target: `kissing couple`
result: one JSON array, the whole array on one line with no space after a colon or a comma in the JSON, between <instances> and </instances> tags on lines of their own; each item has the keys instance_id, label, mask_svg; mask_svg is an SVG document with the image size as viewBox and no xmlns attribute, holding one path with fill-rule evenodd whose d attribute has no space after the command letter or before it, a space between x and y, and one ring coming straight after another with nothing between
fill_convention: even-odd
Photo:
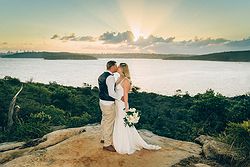
<instances>
[{"instance_id":1,"label":"kissing couple","mask_svg":"<svg viewBox=\"0 0 250 167\"><path fill-rule=\"evenodd\" d=\"M142 138L134 126L125 126L124 119L126 116L126 112L130 111L129 110L128 95L131 89L131 79L128 66L126 63L120 63L118 67L115 61L108 61L106 65L107 70L100 75L98 79L99 88L100 108L102 112L101 129L102 132L101 143L103 143L103 149L109 151L113 152L117 152L121 154L133 154L137 150L145 149L152 150L158 150L162 148L156 145L147 144ZM114 72L119 74L119 78L116 80L114 76Z\"/></svg>"}]
</instances>

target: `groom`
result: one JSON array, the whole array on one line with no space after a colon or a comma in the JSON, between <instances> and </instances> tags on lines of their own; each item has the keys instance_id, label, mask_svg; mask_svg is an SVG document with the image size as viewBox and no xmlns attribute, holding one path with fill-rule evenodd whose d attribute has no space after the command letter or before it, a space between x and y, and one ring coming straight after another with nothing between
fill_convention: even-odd
<instances>
[{"instance_id":1,"label":"groom","mask_svg":"<svg viewBox=\"0 0 250 167\"><path fill-rule=\"evenodd\" d=\"M115 91L115 78L113 73L117 72L117 65L115 61L108 61L106 65L107 70L100 75L98 79L99 89L100 90L99 95L100 100L99 104L102 112L102 117L101 124L102 136L101 143L103 143L104 144L103 149L108 151L115 152L117 152L116 151L112 145L112 137L114 124L116 112L115 107L115 99L121 99Z\"/></svg>"}]
</instances>

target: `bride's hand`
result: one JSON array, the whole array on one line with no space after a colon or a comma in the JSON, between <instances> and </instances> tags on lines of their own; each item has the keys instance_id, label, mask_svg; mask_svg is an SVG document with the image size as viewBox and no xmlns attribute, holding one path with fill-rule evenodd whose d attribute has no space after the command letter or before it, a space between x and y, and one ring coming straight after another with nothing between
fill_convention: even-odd
<instances>
[{"instance_id":1,"label":"bride's hand","mask_svg":"<svg viewBox=\"0 0 250 167\"><path fill-rule=\"evenodd\" d=\"M127 107L124 108L125 112L128 112L129 108Z\"/></svg>"}]
</instances>

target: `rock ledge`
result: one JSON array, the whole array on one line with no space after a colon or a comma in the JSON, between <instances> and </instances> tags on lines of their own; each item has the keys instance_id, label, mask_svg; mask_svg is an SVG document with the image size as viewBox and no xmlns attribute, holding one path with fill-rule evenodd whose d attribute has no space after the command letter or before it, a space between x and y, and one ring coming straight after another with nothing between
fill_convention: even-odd
<instances>
[{"instance_id":1,"label":"rock ledge","mask_svg":"<svg viewBox=\"0 0 250 167\"><path fill-rule=\"evenodd\" d=\"M195 157L199 158L202 151L201 146L195 143L180 141L164 137L158 136L147 130L141 130L139 131L141 135L148 143L160 145L162 149L158 151L141 150L131 155L122 155L105 151L103 151L102 146L99 141L100 139L100 129L99 125L89 125L84 127L59 130L50 133L32 143L20 143L0 145L0 167L1 163L5 167L25 167L29 166L36 167L59 167L57 166L66 167L83 167L87 166L96 167L111 167L122 166L131 167L138 166L149 167L153 166L160 167L167 167L178 163L182 160L186 159L190 157Z\"/></svg>"}]
</instances>

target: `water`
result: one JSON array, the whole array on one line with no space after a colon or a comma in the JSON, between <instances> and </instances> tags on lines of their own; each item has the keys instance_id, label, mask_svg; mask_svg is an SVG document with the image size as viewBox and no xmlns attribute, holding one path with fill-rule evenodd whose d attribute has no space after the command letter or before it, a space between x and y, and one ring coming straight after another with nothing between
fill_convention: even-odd
<instances>
[{"instance_id":1,"label":"water","mask_svg":"<svg viewBox=\"0 0 250 167\"><path fill-rule=\"evenodd\" d=\"M209 88L213 89L217 92L219 92L226 96L232 96L244 94L250 92L250 63L246 62L220 62L175 60L145 59L116 59L117 62L125 62L129 65L131 73L133 84L139 87L144 91L168 95L173 95L177 89L181 89L183 92L187 91L192 95L205 92ZM10 76L18 78L22 81L28 81L32 78L34 82L48 83L54 81L60 84L75 86L83 86L83 83L88 83L94 86L97 86L97 78L105 69L105 64L110 59L88 60L54 60L32 59L6 59L0 58L0 78L6 76Z\"/></svg>"}]
</instances>

